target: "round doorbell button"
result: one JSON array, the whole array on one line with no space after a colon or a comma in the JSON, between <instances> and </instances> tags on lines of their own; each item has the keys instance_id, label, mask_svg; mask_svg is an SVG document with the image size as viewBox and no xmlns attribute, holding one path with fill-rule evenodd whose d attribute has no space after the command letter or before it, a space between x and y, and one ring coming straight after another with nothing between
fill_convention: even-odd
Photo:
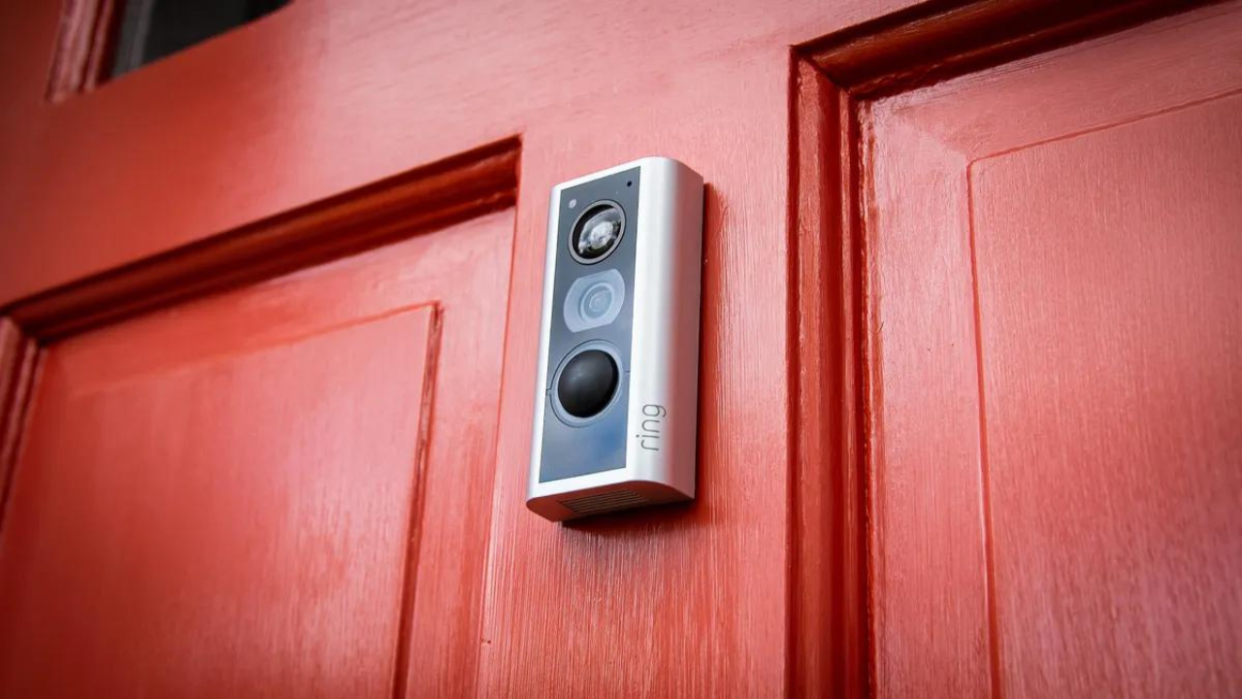
<instances>
[{"instance_id":1,"label":"round doorbell button","mask_svg":"<svg viewBox=\"0 0 1242 699\"><path fill-rule=\"evenodd\" d=\"M556 413L566 424L575 427L590 424L603 415L615 400L618 393L622 374L619 359L615 348L603 341L592 341L575 348L562 363L554 377L552 402Z\"/></svg>"}]
</instances>

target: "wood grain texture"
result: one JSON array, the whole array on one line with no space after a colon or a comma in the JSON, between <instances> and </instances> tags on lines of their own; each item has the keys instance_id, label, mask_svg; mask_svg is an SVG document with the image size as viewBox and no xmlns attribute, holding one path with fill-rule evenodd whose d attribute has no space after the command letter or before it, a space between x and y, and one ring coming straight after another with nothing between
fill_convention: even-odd
<instances>
[{"instance_id":1,"label":"wood grain texture","mask_svg":"<svg viewBox=\"0 0 1242 699\"><path fill-rule=\"evenodd\" d=\"M868 331L872 336L872 428L869 436L874 465L871 484L874 622L877 695L896 696L922 692L943 696L985 696L990 692L984 538L982 534L977 371L973 349L975 339L963 156L930 139L909 122L885 119L884 105L870 105L864 126L864 142L870 142L864 198L869 256Z\"/></svg>"},{"instance_id":2,"label":"wood grain texture","mask_svg":"<svg viewBox=\"0 0 1242 699\"><path fill-rule=\"evenodd\" d=\"M1237 190L1237 92L1242 86L1238 43L1242 12L1234 2L1151 23L1134 30L875 102L864 113L869 330L875 344L872 494L876 688L879 695L1038 696L1075 694L1192 695L1236 693L1239 600L1231 581L1242 536L1237 529L1239 443L1233 426L1242 395L1225 376L1235 371L1237 288Z\"/></svg>"},{"instance_id":3,"label":"wood grain texture","mask_svg":"<svg viewBox=\"0 0 1242 699\"><path fill-rule=\"evenodd\" d=\"M970 173L979 288L985 407L995 553L997 610L1005 697L1080 696L1108 687L1132 697L1229 696L1242 690L1242 592L1236 582L1242 559L1242 324L1242 234L1242 169L1242 96L1235 95L975 162Z\"/></svg>"},{"instance_id":4,"label":"wood grain texture","mask_svg":"<svg viewBox=\"0 0 1242 699\"><path fill-rule=\"evenodd\" d=\"M385 696L390 693L402 592L406 530L418 481L419 403L432 312L423 308L288 340L135 374L109 372L83 343L50 350L25 457L19 468L0 556L1 678L7 696L111 695L268 696L291 692L304 696ZM368 420L367 411L382 409L396 419ZM191 311L197 330L212 329ZM129 342L146 339L137 331L126 334ZM334 372L316 370L334 359Z\"/></svg>"},{"instance_id":5,"label":"wood grain texture","mask_svg":"<svg viewBox=\"0 0 1242 699\"><path fill-rule=\"evenodd\" d=\"M790 693L799 697L870 695L867 580L864 432L865 396L862 371L866 351L861 341L863 271L857 217L858 158L852 147L857 140L855 103L808 61L793 62L792 159L790 224L794 284L789 306L797 309L796 336L790 342L797 389L791 392L794 416L794 464L790 472L790 506L791 592L789 618Z\"/></svg>"},{"instance_id":6,"label":"wood grain texture","mask_svg":"<svg viewBox=\"0 0 1242 699\"><path fill-rule=\"evenodd\" d=\"M279 11L49 108L45 101L49 58L59 30L58 2L7 3L0 11L0 84L7 101L0 122L0 210L4 223L0 241L0 305L168 251L517 134L572 123L598 103L612 101L615 117L635 116L647 107L616 95L642 96L686 65L712 66L723 81L735 66L755 60L785 63L787 48L905 5L913 0L839 0L829 12L817 0L780 0L774 3L734 2L724 11L712 1L583 4L577 0L546 0L518 5L502 0L483 0L462 4L378 0L342 4L333 0L297 0ZM610 37L584 52L583 38L602 34ZM541 206L546 192L531 192L530 206ZM562 166L582 174L579 160ZM770 107L784 111L784 99Z\"/></svg>"},{"instance_id":7,"label":"wood grain texture","mask_svg":"<svg viewBox=\"0 0 1242 699\"><path fill-rule=\"evenodd\" d=\"M507 139L287 212L260 220L194 245L190 245L20 301L11 308L10 315L27 332L45 341L183 300L273 276L466 219L514 204L517 179L518 140Z\"/></svg>"},{"instance_id":8,"label":"wood grain texture","mask_svg":"<svg viewBox=\"0 0 1242 699\"><path fill-rule=\"evenodd\" d=\"M486 526L486 505L492 466L512 216L507 211L236 291L186 303L50 345L0 544L0 681L12 696L175 694L182 696L390 696L399 687L417 695L467 693L474 667ZM434 362L437 353L451 353L459 362ZM60 669L72 658L75 673Z\"/></svg>"},{"instance_id":9,"label":"wood grain texture","mask_svg":"<svg viewBox=\"0 0 1242 699\"><path fill-rule=\"evenodd\" d=\"M1051 3L1040 0L1011 0L1003 2L980 2L976 0L932 0L865 22L799 47L801 52L819 67L833 83L858 98L879 98L1071 44L1205 4L1202 0L1096 0L1089 4Z\"/></svg>"}]
</instances>

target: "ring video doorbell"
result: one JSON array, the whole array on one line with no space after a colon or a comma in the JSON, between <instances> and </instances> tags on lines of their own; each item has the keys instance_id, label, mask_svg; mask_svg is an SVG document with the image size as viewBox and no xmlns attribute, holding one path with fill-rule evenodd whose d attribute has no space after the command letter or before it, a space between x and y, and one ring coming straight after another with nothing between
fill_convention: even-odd
<instances>
[{"instance_id":1,"label":"ring video doorbell","mask_svg":"<svg viewBox=\"0 0 1242 699\"><path fill-rule=\"evenodd\" d=\"M554 521L695 497L698 356L703 200L703 179L679 161L653 156L557 185L551 194L537 387L527 505L532 511Z\"/></svg>"}]
</instances>

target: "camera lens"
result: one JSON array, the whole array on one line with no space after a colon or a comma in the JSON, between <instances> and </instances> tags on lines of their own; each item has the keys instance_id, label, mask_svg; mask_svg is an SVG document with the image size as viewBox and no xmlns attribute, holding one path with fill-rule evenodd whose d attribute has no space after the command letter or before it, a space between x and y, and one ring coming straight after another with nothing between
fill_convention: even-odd
<instances>
[{"instance_id":1,"label":"camera lens","mask_svg":"<svg viewBox=\"0 0 1242 699\"><path fill-rule=\"evenodd\" d=\"M618 385L619 373L616 363L610 353L597 349L590 349L576 354L565 365L561 371L557 387L557 395L561 408L570 416L581 419L593 417L605 409L610 403Z\"/></svg>"},{"instance_id":2,"label":"camera lens","mask_svg":"<svg viewBox=\"0 0 1242 699\"><path fill-rule=\"evenodd\" d=\"M600 282L594 285L585 292L580 303L580 312L583 317L591 321L597 321L604 317L612 306L613 294L610 284Z\"/></svg>"},{"instance_id":3,"label":"camera lens","mask_svg":"<svg viewBox=\"0 0 1242 699\"><path fill-rule=\"evenodd\" d=\"M612 202L602 201L594 204L587 208L576 222L569 242L572 255L577 260L585 264L592 264L603 259L615 249L624 233L624 216L619 206Z\"/></svg>"}]
</instances>

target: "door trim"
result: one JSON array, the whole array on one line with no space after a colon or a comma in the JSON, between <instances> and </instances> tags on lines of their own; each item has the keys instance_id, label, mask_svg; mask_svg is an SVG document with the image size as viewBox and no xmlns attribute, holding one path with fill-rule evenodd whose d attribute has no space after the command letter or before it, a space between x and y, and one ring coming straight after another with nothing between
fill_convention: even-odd
<instances>
[{"instance_id":1,"label":"door trim","mask_svg":"<svg viewBox=\"0 0 1242 699\"><path fill-rule=\"evenodd\" d=\"M1013 0L1007 3L990 0L932 0L794 47L795 56L814 65L828 80L857 100L877 99L1132 27L1162 17L1224 0L1104 0L1088 3L1050 3L1045 0Z\"/></svg>"},{"instance_id":2,"label":"door trim","mask_svg":"<svg viewBox=\"0 0 1242 699\"><path fill-rule=\"evenodd\" d=\"M204 240L178 248L23 299L0 309L0 531L2 535L8 495L45 346L71 335L210 294L269 279L516 205L521 140L512 137L218 234Z\"/></svg>"},{"instance_id":3,"label":"door trim","mask_svg":"<svg viewBox=\"0 0 1242 699\"><path fill-rule=\"evenodd\" d=\"M74 94L91 91L102 81L112 46L112 39L118 18L122 12L116 0L65 0L61 11L60 24L45 96L49 102L56 103L64 100Z\"/></svg>"},{"instance_id":4,"label":"door trim","mask_svg":"<svg viewBox=\"0 0 1242 699\"><path fill-rule=\"evenodd\" d=\"M23 331L19 326L7 318L0 316L0 532L2 532L7 500L22 434L26 423L27 410L35 381L40 353L37 342Z\"/></svg>"},{"instance_id":5,"label":"door trim","mask_svg":"<svg viewBox=\"0 0 1242 699\"><path fill-rule=\"evenodd\" d=\"M269 278L513 206L516 201L520 139L510 138L230 230L197 242L21 300L0 312L42 344L87 329L192 298Z\"/></svg>"},{"instance_id":6,"label":"door trim","mask_svg":"<svg viewBox=\"0 0 1242 699\"><path fill-rule=\"evenodd\" d=\"M794 422L789 434L792 457L789 486L788 693L794 696L872 696L876 690L873 601L871 480L876 474L872 417L878 409L876 346L869 334L873 319L868 301L868 247L864 219L868 153L864 127L869 104L875 100L1118 31L1221 0L1110 0L1094 3L1048 3L1037 0L932 0L793 47L791 56L788 232L791 250L788 312L794 315L788 341L791 382L789 400ZM995 639L991 639L994 695L998 692Z\"/></svg>"}]
</instances>

